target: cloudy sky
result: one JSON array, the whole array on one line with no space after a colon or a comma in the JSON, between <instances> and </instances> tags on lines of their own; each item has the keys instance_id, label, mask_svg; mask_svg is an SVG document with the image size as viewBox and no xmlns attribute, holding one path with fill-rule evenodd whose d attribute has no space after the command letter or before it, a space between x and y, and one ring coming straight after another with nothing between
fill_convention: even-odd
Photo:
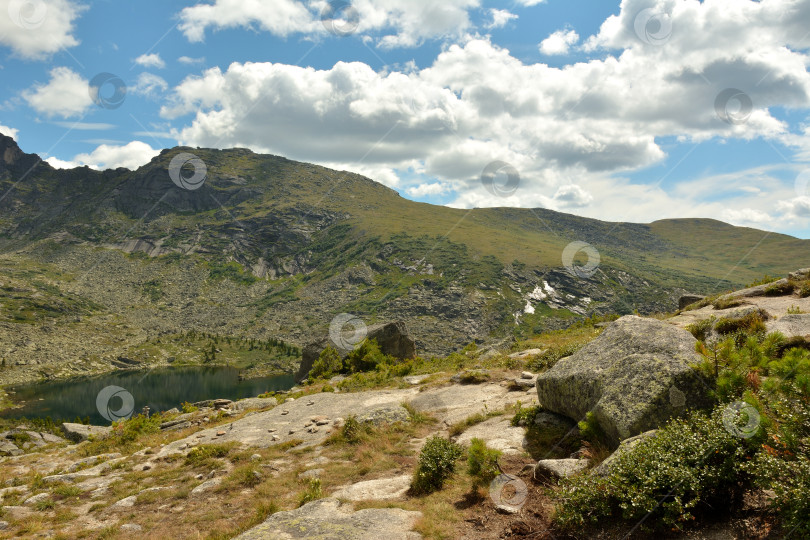
<instances>
[{"instance_id":1,"label":"cloudy sky","mask_svg":"<svg viewBox=\"0 0 810 540\"><path fill-rule=\"evenodd\" d=\"M501 2L485 0L211 0L202 2L167 0L0 0L0 132L13 135L25 151L38 153L55 166L137 167L149 161L160 149L177 145L225 148L237 146L366 174L410 199L467 208L493 206L543 207L606 220L644 222L677 217L710 217L738 224L810 238L810 74L810 0L512 0Z\"/></svg>"}]
</instances>

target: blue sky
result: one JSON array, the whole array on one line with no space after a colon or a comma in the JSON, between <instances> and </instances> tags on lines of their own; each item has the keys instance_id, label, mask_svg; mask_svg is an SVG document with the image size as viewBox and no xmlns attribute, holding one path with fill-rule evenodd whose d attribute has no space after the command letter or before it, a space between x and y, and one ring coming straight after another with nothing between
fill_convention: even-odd
<instances>
[{"instance_id":1,"label":"blue sky","mask_svg":"<svg viewBox=\"0 0 810 540\"><path fill-rule=\"evenodd\" d=\"M239 146L362 173L391 187L407 198L459 207L492 206L544 207L606 220L644 222L673 217L709 217L743 225L810 238L810 193L806 193L810 156L810 140L805 133L810 97L808 63L810 0L733 0L515 1L450 0L438 5L425 0L355 0L353 4L333 1L339 21L331 22L325 0L209 0L205 2L153 1L0 0L0 131L14 135L23 150L40 154L55 166L136 167L149 161L160 149L177 145L226 147ZM90 81L103 72L118 78L128 91L122 104L114 108L104 101L114 85L101 85L101 107L90 98ZM493 162L509 163L521 177L516 189L489 189L481 174ZM739 90L736 97L718 109L717 99L728 88ZM350 30L343 37L327 31L331 24ZM507 175L500 173L492 181L503 184Z\"/></svg>"}]
</instances>

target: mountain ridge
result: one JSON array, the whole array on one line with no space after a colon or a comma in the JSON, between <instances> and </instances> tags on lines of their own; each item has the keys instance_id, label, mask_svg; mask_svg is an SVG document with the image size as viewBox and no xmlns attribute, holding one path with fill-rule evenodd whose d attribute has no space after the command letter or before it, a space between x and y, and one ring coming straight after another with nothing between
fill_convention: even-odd
<instances>
[{"instance_id":1,"label":"mountain ridge","mask_svg":"<svg viewBox=\"0 0 810 540\"><path fill-rule=\"evenodd\" d=\"M357 315L367 324L404 319L414 335L420 354L444 354L474 341L486 343L564 327L584 316L673 310L682 292L712 293L742 285L766 274L780 275L805 264L810 255L810 241L728 225L711 219L661 220L648 224L605 222L544 209L499 208L457 209L409 201L388 187L360 175L241 149L220 150L182 147L163 150L147 164L135 170L55 169L33 154L24 154L12 139L0 136L0 267L15 285L59 304L64 298L92 308L77 323L40 306L25 293L6 292L2 300L30 315L22 325L7 309L0 330L12 342L51 343L33 371L44 377L61 376L66 366L107 365L117 357L148 351L150 362L203 357L199 349L170 350L160 337L189 331L281 339L300 347L326 333L333 318L343 312ZM206 166L207 178L199 190L184 190L173 183L169 173L172 159L183 153L196 155ZM111 321L131 328L114 344L89 345L77 353L68 341L52 338L68 327L74 340L86 330L97 332ZM592 273L576 271L589 260L581 250L564 264L563 255L573 242L589 243L600 258ZM22 345L0 352L19 372L32 371ZM28 319L55 325L50 338L38 334Z\"/></svg>"}]
</instances>

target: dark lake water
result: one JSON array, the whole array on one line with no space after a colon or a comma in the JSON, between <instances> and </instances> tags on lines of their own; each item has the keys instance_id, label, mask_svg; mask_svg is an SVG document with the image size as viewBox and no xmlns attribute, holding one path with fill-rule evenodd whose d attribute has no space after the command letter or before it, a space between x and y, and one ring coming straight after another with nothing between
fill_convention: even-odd
<instances>
[{"instance_id":1,"label":"dark lake water","mask_svg":"<svg viewBox=\"0 0 810 540\"><path fill-rule=\"evenodd\" d=\"M89 416L92 424L103 425L111 423L100 413L98 401L101 391L109 387L118 387L124 390L112 389L102 394L100 406L109 417L120 411L120 416L125 416L130 409L137 415L147 405L153 413L179 407L184 402L193 402L216 398L237 399L256 396L267 391L288 390L294 386L294 376L288 375L239 380L239 369L224 367L185 367L157 369L150 371L123 371L90 378L79 378L55 382L48 382L6 387L13 401L24 404L21 408L0 411L0 416L11 418L51 417L55 421L72 421L77 417L84 418Z\"/></svg>"}]
</instances>

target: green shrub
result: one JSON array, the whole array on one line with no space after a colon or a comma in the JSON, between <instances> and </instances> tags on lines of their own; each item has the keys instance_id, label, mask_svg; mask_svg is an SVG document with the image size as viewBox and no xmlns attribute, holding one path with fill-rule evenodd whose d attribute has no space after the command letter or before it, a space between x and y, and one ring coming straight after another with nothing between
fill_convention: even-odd
<instances>
[{"instance_id":1,"label":"green shrub","mask_svg":"<svg viewBox=\"0 0 810 540\"><path fill-rule=\"evenodd\" d=\"M299 507L307 503L320 499L324 497L320 479L314 478L309 479L307 487L304 492L303 491L299 497Z\"/></svg>"},{"instance_id":2,"label":"green shrub","mask_svg":"<svg viewBox=\"0 0 810 540\"><path fill-rule=\"evenodd\" d=\"M353 444L358 444L362 439L363 434L365 433L367 429L362 423L357 420L356 416L350 415L345 420L341 430L341 434L346 443Z\"/></svg>"},{"instance_id":3,"label":"green shrub","mask_svg":"<svg viewBox=\"0 0 810 540\"><path fill-rule=\"evenodd\" d=\"M805 281L799 285L799 297L802 298L810 297L810 281Z\"/></svg>"},{"instance_id":4,"label":"green shrub","mask_svg":"<svg viewBox=\"0 0 810 540\"><path fill-rule=\"evenodd\" d=\"M329 346L324 349L314 363L308 377L310 382L320 378L328 379L342 371L343 367L343 362L339 353L335 348Z\"/></svg>"},{"instance_id":5,"label":"green shrub","mask_svg":"<svg viewBox=\"0 0 810 540\"><path fill-rule=\"evenodd\" d=\"M538 373L548 370L556 364L559 359L572 355L583 347L586 343L568 343L568 344L551 347L547 350L528 361L526 365L527 369L533 372Z\"/></svg>"},{"instance_id":6,"label":"green shrub","mask_svg":"<svg viewBox=\"0 0 810 540\"><path fill-rule=\"evenodd\" d=\"M797 538L810 538L810 476L810 461L807 457L793 460L784 460L762 452L747 468L749 472L757 477L756 483L764 489L774 490L775 498L771 505L780 513L783 520L783 528L787 531L792 531L790 536Z\"/></svg>"},{"instance_id":7,"label":"green shrub","mask_svg":"<svg viewBox=\"0 0 810 540\"><path fill-rule=\"evenodd\" d=\"M193 448L186 456L185 461L187 465L197 466L198 465L204 464L214 459L226 457L230 451L233 445L229 444L204 444Z\"/></svg>"},{"instance_id":8,"label":"green shrub","mask_svg":"<svg viewBox=\"0 0 810 540\"><path fill-rule=\"evenodd\" d=\"M519 400L516 404L516 412L511 421L511 426L530 426L533 422L535 418L543 409L539 406L524 408Z\"/></svg>"},{"instance_id":9,"label":"green shrub","mask_svg":"<svg viewBox=\"0 0 810 540\"><path fill-rule=\"evenodd\" d=\"M648 523L678 529L695 518L694 514L715 507L728 507L741 497L743 488L750 477L742 465L751 458L762 439L761 435L746 439L735 437L723 425L723 413L725 406L721 404L709 417L702 413L692 413L688 419L674 419L653 437L643 439L633 450L618 457L606 476L584 475L561 480L559 490L553 493L557 506L555 521L561 528L576 528L611 517L618 517L636 522L649 516Z\"/></svg>"},{"instance_id":10,"label":"green shrub","mask_svg":"<svg viewBox=\"0 0 810 540\"><path fill-rule=\"evenodd\" d=\"M770 285L765 289L765 296L782 296L791 294L794 290L794 284L788 281L781 283L777 282Z\"/></svg>"},{"instance_id":11,"label":"green shrub","mask_svg":"<svg viewBox=\"0 0 810 540\"><path fill-rule=\"evenodd\" d=\"M415 494L427 494L441 489L445 481L454 473L456 461L463 455L463 450L458 444L437 435L435 435L427 439L418 459L418 464L411 487Z\"/></svg>"},{"instance_id":12,"label":"green shrub","mask_svg":"<svg viewBox=\"0 0 810 540\"><path fill-rule=\"evenodd\" d=\"M697 340L704 341L714 325L715 317L701 320L686 326L686 330L690 332Z\"/></svg>"},{"instance_id":13,"label":"green shrub","mask_svg":"<svg viewBox=\"0 0 810 540\"><path fill-rule=\"evenodd\" d=\"M468 453L467 461L468 463L468 473L473 479L473 487L479 487L488 485L493 479L499 475L501 470L498 464L498 460L502 454L499 450L487 448L486 442L478 438L473 438Z\"/></svg>"},{"instance_id":14,"label":"green shrub","mask_svg":"<svg viewBox=\"0 0 810 540\"><path fill-rule=\"evenodd\" d=\"M737 297L720 297L713 301L712 305L714 309L719 310L727 309L739 306L744 304L744 302L741 298Z\"/></svg>"},{"instance_id":15,"label":"green shrub","mask_svg":"<svg viewBox=\"0 0 810 540\"><path fill-rule=\"evenodd\" d=\"M387 361L392 364L394 360L387 357L380 350L375 339L362 341L364 342L349 354L345 361L346 367L350 372L355 373L373 371L378 365Z\"/></svg>"},{"instance_id":16,"label":"green shrub","mask_svg":"<svg viewBox=\"0 0 810 540\"><path fill-rule=\"evenodd\" d=\"M190 413L195 412L199 410L198 407L194 406L188 402L184 402L181 407L183 413Z\"/></svg>"},{"instance_id":17,"label":"green shrub","mask_svg":"<svg viewBox=\"0 0 810 540\"><path fill-rule=\"evenodd\" d=\"M755 311L739 317L725 317L718 320L713 328L720 334L729 334L740 331L750 334L758 333L766 331L766 327L764 322L765 318L761 311Z\"/></svg>"}]
</instances>

